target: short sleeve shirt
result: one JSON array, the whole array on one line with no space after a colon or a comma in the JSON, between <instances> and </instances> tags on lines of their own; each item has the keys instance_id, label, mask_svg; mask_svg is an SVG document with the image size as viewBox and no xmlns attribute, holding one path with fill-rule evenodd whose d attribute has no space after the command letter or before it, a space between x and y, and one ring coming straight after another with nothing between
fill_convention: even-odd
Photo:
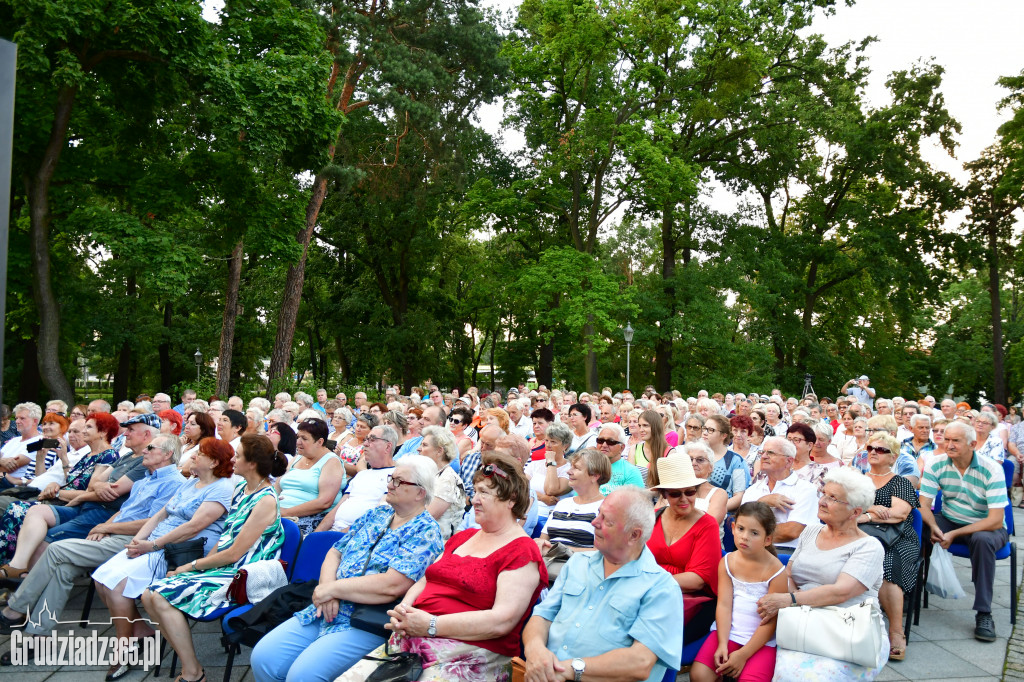
<instances>
[{"instance_id":1,"label":"short sleeve shirt","mask_svg":"<svg viewBox=\"0 0 1024 682\"><path fill-rule=\"evenodd\" d=\"M834 584L842 573L849 575L866 587L866 591L835 606L847 607L862 603L867 598L877 598L883 575L884 550L880 542L869 536L829 550L822 550L817 547L817 538L825 526L821 524L813 524L804 529L799 538L797 547L789 562L790 575L800 591Z\"/></svg>"},{"instance_id":2,"label":"short sleeve shirt","mask_svg":"<svg viewBox=\"0 0 1024 682\"><path fill-rule=\"evenodd\" d=\"M962 475L947 455L939 455L925 470L921 481L920 496L935 500L940 489L942 493L942 514L952 522L965 525L985 519L990 509L1001 509L1008 504L1003 466L990 458L981 456L975 453L970 464Z\"/></svg>"},{"instance_id":3,"label":"short sleeve shirt","mask_svg":"<svg viewBox=\"0 0 1024 682\"><path fill-rule=\"evenodd\" d=\"M645 547L639 558L623 566L606 578L604 574L603 555L599 552L574 554L567 562L544 600L534 608L533 614L551 622L546 646L561 660L596 656L616 649L629 648L636 640L651 650L657 658L647 682L660 681L668 668L679 669L682 654L683 604L681 589L668 573L658 566L651 551Z\"/></svg>"}]
</instances>

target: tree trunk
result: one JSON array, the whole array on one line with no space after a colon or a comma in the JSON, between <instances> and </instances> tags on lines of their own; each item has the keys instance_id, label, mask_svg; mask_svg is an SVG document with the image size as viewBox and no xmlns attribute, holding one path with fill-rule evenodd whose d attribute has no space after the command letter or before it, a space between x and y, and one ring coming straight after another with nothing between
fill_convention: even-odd
<instances>
[{"instance_id":1,"label":"tree trunk","mask_svg":"<svg viewBox=\"0 0 1024 682\"><path fill-rule=\"evenodd\" d=\"M597 361L597 355L594 349L593 344L594 327L592 314L588 314L588 321L584 328L584 334L586 338L587 351L585 369L585 382L587 387L587 391L592 393L600 391L599 384Z\"/></svg>"},{"instance_id":2,"label":"tree trunk","mask_svg":"<svg viewBox=\"0 0 1024 682\"><path fill-rule=\"evenodd\" d=\"M349 382L351 378L351 369L348 357L343 348L340 336L335 335L334 338L335 342L335 346L339 361L339 365L342 376L344 382Z\"/></svg>"},{"instance_id":3,"label":"tree trunk","mask_svg":"<svg viewBox=\"0 0 1024 682\"><path fill-rule=\"evenodd\" d=\"M284 288L281 308L279 312L275 342L268 371L267 398L276 388L275 383L285 376L290 362L292 346L302 292L309 245L322 205L327 193L327 178L317 177L314 183L311 198L307 205L304 228L298 232L296 239L302 249L299 262L289 267Z\"/></svg>"},{"instance_id":4,"label":"tree trunk","mask_svg":"<svg viewBox=\"0 0 1024 682\"><path fill-rule=\"evenodd\" d=\"M491 368L490 379L490 389L493 393L495 389L495 384L496 364L495 360L496 356L496 342L498 334L497 328L495 329L491 338L491 353L490 364Z\"/></svg>"},{"instance_id":5,"label":"tree trunk","mask_svg":"<svg viewBox=\"0 0 1024 682\"><path fill-rule=\"evenodd\" d=\"M990 218L988 233L989 288L993 339L992 347L993 367L993 393L992 402L1006 405L1006 393L1003 348L1001 298L998 245L998 219L993 214Z\"/></svg>"},{"instance_id":6,"label":"tree trunk","mask_svg":"<svg viewBox=\"0 0 1024 682\"><path fill-rule=\"evenodd\" d=\"M674 205L668 203L663 210L662 227L662 243L663 251L662 272L664 295L668 304L668 319L663 321L655 346L656 359L655 370L655 385L659 393L664 393L672 388L672 359L673 343L671 327L676 313L676 296L674 284L676 262L676 241L674 229Z\"/></svg>"},{"instance_id":7,"label":"tree trunk","mask_svg":"<svg viewBox=\"0 0 1024 682\"><path fill-rule=\"evenodd\" d=\"M170 334L172 323L173 304L167 301L164 305L163 325L164 335L158 349L161 381L160 386L161 390L169 390L174 383L173 371L170 356Z\"/></svg>"},{"instance_id":8,"label":"tree trunk","mask_svg":"<svg viewBox=\"0 0 1024 682\"><path fill-rule=\"evenodd\" d=\"M238 310L238 306L243 255L243 240L240 239L233 250L230 257L224 309L218 359L218 371L216 387L216 394L225 399L230 395L231 371L233 356L233 347Z\"/></svg>"},{"instance_id":9,"label":"tree trunk","mask_svg":"<svg viewBox=\"0 0 1024 682\"><path fill-rule=\"evenodd\" d=\"M49 140L37 172L28 182L30 213L30 238L32 269L32 288L39 318L38 352L37 359L40 377L49 390L51 397L63 400L69 404L74 404L74 391L60 365L59 354L60 328L60 311L52 285L50 269L50 212L48 191L62 151L66 144L66 137L77 88L65 86L58 90L53 122Z\"/></svg>"},{"instance_id":10,"label":"tree trunk","mask_svg":"<svg viewBox=\"0 0 1024 682\"><path fill-rule=\"evenodd\" d=\"M130 340L126 339L123 343L118 355L117 367L115 371L113 386L112 390L113 394L111 402L115 410L117 403L128 399L131 378L132 360L132 349ZM133 307L136 293L136 280L134 275L129 275L126 287L126 299L129 303L128 305ZM132 326L131 320L128 327Z\"/></svg>"},{"instance_id":11,"label":"tree trunk","mask_svg":"<svg viewBox=\"0 0 1024 682\"><path fill-rule=\"evenodd\" d=\"M538 365L535 372L538 385L545 385L550 391L553 387L553 369L554 347L554 338L550 341L541 344Z\"/></svg>"},{"instance_id":12,"label":"tree trunk","mask_svg":"<svg viewBox=\"0 0 1024 682\"><path fill-rule=\"evenodd\" d=\"M36 401L40 400L41 378L39 373L38 354L38 348L35 340L38 336L38 326L33 326L33 336L22 341L23 354L23 365L18 390L18 402Z\"/></svg>"}]
</instances>

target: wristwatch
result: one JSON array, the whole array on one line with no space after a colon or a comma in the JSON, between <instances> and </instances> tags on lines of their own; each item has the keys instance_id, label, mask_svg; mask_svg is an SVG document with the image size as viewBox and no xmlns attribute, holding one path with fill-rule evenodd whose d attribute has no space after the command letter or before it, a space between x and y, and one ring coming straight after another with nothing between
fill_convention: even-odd
<instances>
[{"instance_id":1,"label":"wristwatch","mask_svg":"<svg viewBox=\"0 0 1024 682\"><path fill-rule=\"evenodd\" d=\"M549 461L545 463L547 467L557 467L557 463L552 461Z\"/></svg>"},{"instance_id":2,"label":"wristwatch","mask_svg":"<svg viewBox=\"0 0 1024 682\"><path fill-rule=\"evenodd\" d=\"M431 616L427 632L428 637L435 637L437 633L437 624L438 616L435 615Z\"/></svg>"},{"instance_id":3,"label":"wristwatch","mask_svg":"<svg viewBox=\"0 0 1024 682\"><path fill-rule=\"evenodd\" d=\"M581 658L574 658L571 663L571 666L574 672L574 682L580 682L583 674L585 670L585 661Z\"/></svg>"}]
</instances>

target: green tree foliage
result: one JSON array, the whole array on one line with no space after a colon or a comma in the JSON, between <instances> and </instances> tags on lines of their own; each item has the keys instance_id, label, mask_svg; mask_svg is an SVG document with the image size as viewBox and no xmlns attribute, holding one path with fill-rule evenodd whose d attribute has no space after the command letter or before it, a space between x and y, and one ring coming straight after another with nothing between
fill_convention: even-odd
<instances>
[{"instance_id":1,"label":"green tree foliage","mask_svg":"<svg viewBox=\"0 0 1024 682\"><path fill-rule=\"evenodd\" d=\"M866 49L873 39L832 47L813 31L813 18L832 11L834 0L687 0L676 4L644 0L524 0L507 27L469 0L418 2L230 0L215 22L205 22L196 0L115 3L0 0L0 34L21 44L5 376L25 398L68 395L82 355L94 374L111 375L117 398L190 384L196 347L219 371L202 366L200 388L224 395L290 387L302 379L329 386L399 383L407 390L428 378L446 387L525 382L593 388L623 383L626 361L621 329L632 323L631 384L669 390L799 391L806 371L825 395L863 371L883 394L946 393L1012 399L1024 381L1016 223L1024 185L1024 74L1003 79L1010 116L994 146L969 167L973 181L963 188L922 160L921 147L937 144L952 152L958 127L945 108L940 65L919 62L887 76L888 99L868 104ZM506 126L526 142L512 153L482 131L475 117L482 105L504 95ZM959 235L945 222L966 204L969 235Z\"/></svg>"}]
</instances>

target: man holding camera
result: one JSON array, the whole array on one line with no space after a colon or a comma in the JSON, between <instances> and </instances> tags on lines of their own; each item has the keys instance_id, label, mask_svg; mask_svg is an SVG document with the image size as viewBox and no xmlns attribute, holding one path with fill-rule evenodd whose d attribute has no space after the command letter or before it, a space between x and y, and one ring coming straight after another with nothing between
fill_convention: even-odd
<instances>
[{"instance_id":1,"label":"man holding camera","mask_svg":"<svg viewBox=\"0 0 1024 682\"><path fill-rule=\"evenodd\" d=\"M846 382L841 389L841 393L852 396L859 402L873 409L873 404L876 393L874 389L869 387L870 378L866 375L861 375L857 380L852 379ZM856 386L852 385L856 383Z\"/></svg>"},{"instance_id":2,"label":"man holding camera","mask_svg":"<svg viewBox=\"0 0 1024 682\"><path fill-rule=\"evenodd\" d=\"M26 478L30 478L29 473L34 457L30 456L28 446L41 439L38 428L39 422L42 417L42 409L35 403L26 402L16 405L13 411L15 418L15 423L19 436L8 441L0 451L0 489L6 489L24 483Z\"/></svg>"}]
</instances>

